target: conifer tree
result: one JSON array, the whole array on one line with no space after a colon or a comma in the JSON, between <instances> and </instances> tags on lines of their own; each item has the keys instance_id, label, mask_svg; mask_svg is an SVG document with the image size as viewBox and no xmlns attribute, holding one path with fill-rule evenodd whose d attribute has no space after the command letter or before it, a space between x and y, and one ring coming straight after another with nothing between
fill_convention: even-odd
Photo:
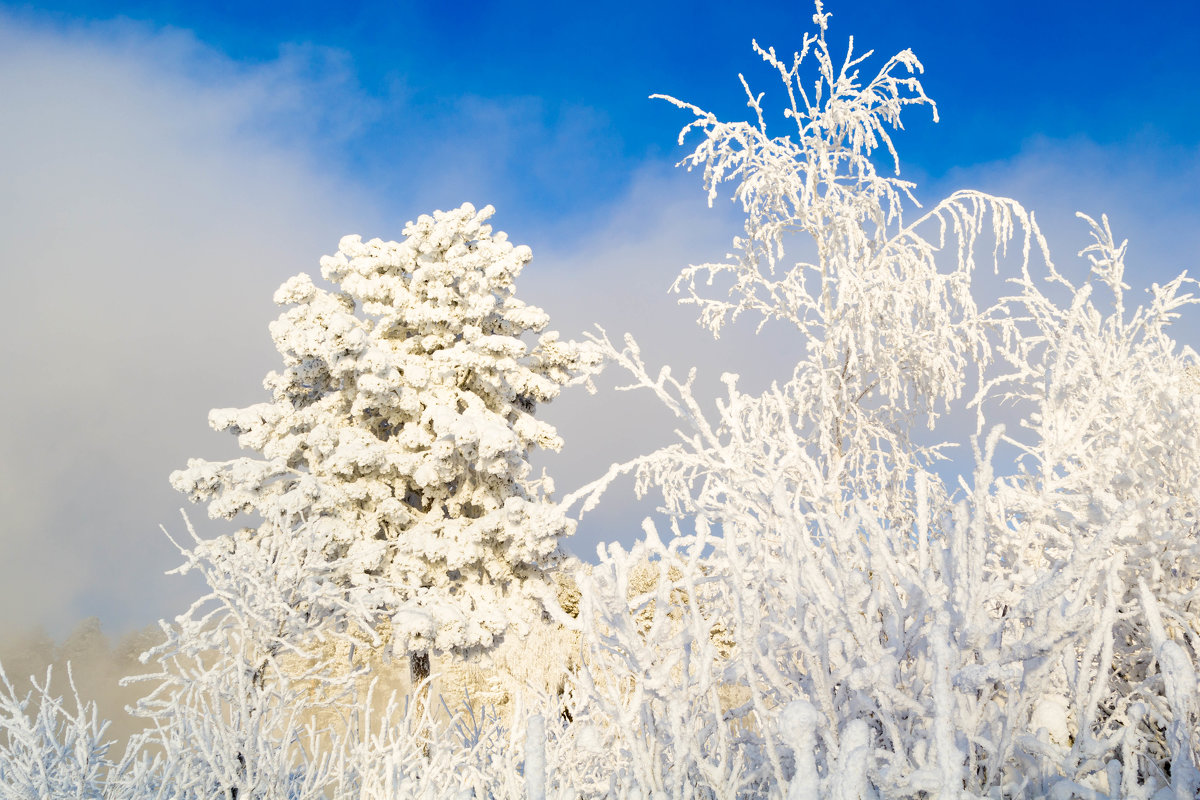
<instances>
[{"instance_id":1,"label":"conifer tree","mask_svg":"<svg viewBox=\"0 0 1200 800\"><path fill-rule=\"evenodd\" d=\"M594 351L546 331L548 314L515 298L514 281L532 254L486 224L494 210L467 205L408 223L402 243L343 237L338 254L321 260L321 274L337 288L320 289L306 273L291 278L276 292L275 302L289 307L270 327L285 367L264 379L272 399L246 408L212 410L209 424L237 435L240 446L257 455L220 462L194 459L170 477L173 485L218 518L256 513L261 523L232 537L231 548L260 546L266 537L287 536L308 554L314 581L335 582L357 613L351 623L390 630L391 653L411 656L414 679L426 677L431 651L464 653L492 647L512 625L520 626L538 612L538 597L551 590L547 572L572 524L548 497L553 488L548 477L532 478L528 456L534 446L557 450L562 444L553 427L533 416L536 405L553 399L564 385L587 378L597 363Z\"/></svg>"}]
</instances>

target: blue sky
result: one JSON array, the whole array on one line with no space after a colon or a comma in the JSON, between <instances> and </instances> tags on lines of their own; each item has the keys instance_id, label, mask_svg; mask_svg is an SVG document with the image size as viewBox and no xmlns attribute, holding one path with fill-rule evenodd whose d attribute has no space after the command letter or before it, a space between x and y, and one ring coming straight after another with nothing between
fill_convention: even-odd
<instances>
[{"instance_id":1,"label":"blue sky","mask_svg":"<svg viewBox=\"0 0 1200 800\"><path fill-rule=\"evenodd\" d=\"M315 105L259 121L267 133L307 147L330 168L371 174L370 183L386 202L405 208L412 188L409 163L470 149L488 174L476 179L513 213L571 218L621 194L640 163L672 157L679 112L647 95L668 92L730 117L745 110L734 76L741 70L760 85L770 81L747 48L752 37L789 51L811 25L812 8L805 2L696 3L420 2L318 3L68 2L8 6L17 18L65 28L93 24L96 37L164 33L191 37L207 51L181 67L203 80L286 62L296 79L308 83ZM926 114L911 114L903 144L906 166L937 178L953 168L1014 157L1031 137L1085 137L1093 143L1195 147L1200 123L1196 51L1200 46L1200 5L1179 0L1136 8L1127 3L1073 1L1030 4L833 0L834 40L856 35L859 48L885 56L909 46L926 65L925 89L941 106L942 122L934 129Z\"/></svg>"},{"instance_id":2,"label":"blue sky","mask_svg":"<svg viewBox=\"0 0 1200 800\"><path fill-rule=\"evenodd\" d=\"M701 366L713 378L732 366L760 385L787 368L789 342L737 332L709 343L665 290L681 265L722 256L737 219L728 203L708 211L696 176L671 167L683 154L674 140L687 115L647 95L666 92L731 118L747 112L736 74L772 97L774 77L750 50L751 38L789 53L811 27L812 7L804 3L193 3L49 2L0 6L0 297L11 298L0 323L0 354L10 374L0 421L0 558L13 572L0 586L0 631L35 623L60 633L93 612L118 631L179 611L198 587L162 573L178 561L157 525L179 532L179 505L165 478L189 457L233 457L233 443L205 428L207 409L258 401L262 375L277 363L266 332L273 288L333 250L345 232L396 239L406 219L467 201L497 206L496 225L535 250L519 292L551 313L553 326L574 337L595 323L637 334L649 361ZM940 123L914 109L897 139L904 170L927 200L966 186L1012 195L1038 213L1062 262L1085 242L1073 211L1108 212L1118 235L1131 238L1128 280L1139 288L1200 264L1200 4L1173 1L1136 8L1112 2L1005 3L892 2L831 2L831 42L876 50L875 63L907 46L924 62L926 91L939 104ZM568 441L562 456L544 460L564 491L671 436L661 411L608 391L599 397L565 396L544 411ZM583 526L573 549L585 556L604 538L631 539L642 511L619 493ZM218 531L194 509L201 534ZM1195 324L1180 333L1194 345Z\"/></svg>"}]
</instances>

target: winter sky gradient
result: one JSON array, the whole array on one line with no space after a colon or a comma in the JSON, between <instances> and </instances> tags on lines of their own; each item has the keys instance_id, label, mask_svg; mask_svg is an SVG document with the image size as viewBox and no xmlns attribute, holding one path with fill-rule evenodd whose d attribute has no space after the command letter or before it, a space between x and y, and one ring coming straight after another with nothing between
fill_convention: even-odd
<instances>
[{"instance_id":1,"label":"winter sky gradient","mask_svg":"<svg viewBox=\"0 0 1200 800\"><path fill-rule=\"evenodd\" d=\"M178 561L158 524L185 535L167 474L190 458L234 456L233 438L207 430L207 411L262 400L261 378L278 363L267 332L274 288L297 271L311 272L346 232L394 239L415 215L468 202L496 205L495 225L535 251L517 291L551 313L552 327L573 338L596 324L637 335L648 363L701 366L710 387L725 369L760 387L790 363L784 337L756 339L749 328L710 341L665 291L681 265L721 258L738 219L727 199L708 211L698 177L671 167L685 153L674 141L688 114L647 95L669 93L728 118L746 113L738 72L770 99L779 82L750 49L751 38L791 53L811 26L812 7L803 2L573 3L539 2L212 3L65 1L0 5L0 352L5 371L0 416L0 632L40 625L60 636L83 616L98 615L112 632L138 627L182 611L200 588L188 579L162 575ZM1038 214L1061 268L1087 240L1073 212L1108 213L1117 236L1130 238L1127 280L1137 290L1200 264L1200 5L1183 0L1144 5L1076 0L1041 4L830 0L832 43L855 35L856 50L876 50L868 69L907 46L925 63L924 89L939 104L940 124L914 109L897 141L905 174L929 200L966 186L1014 197ZM611 378L594 398L577 389L543 411L568 442L562 455L541 460L567 492L621 460L667 441L671 422L654 404L611 392ZM584 523L570 549L586 558L601 539L632 539L643 511L624 488ZM203 536L225 530L194 507L190 512ZM1200 342L1196 314L1178 333L1192 347Z\"/></svg>"}]
</instances>

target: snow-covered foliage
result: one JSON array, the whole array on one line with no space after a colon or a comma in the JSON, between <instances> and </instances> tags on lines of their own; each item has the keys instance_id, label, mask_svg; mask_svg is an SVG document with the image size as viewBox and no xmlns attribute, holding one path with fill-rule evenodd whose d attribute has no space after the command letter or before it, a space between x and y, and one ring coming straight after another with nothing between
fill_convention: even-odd
<instances>
[{"instance_id":1,"label":"snow-covered foliage","mask_svg":"<svg viewBox=\"0 0 1200 800\"><path fill-rule=\"evenodd\" d=\"M531 780L524 771L526 733L521 721L553 707L546 697L515 713L511 728L493 712L466 704L439 714L428 704L393 698L376 704L372 677L347 672L347 662L319 644L322 632L317 619L307 620L283 587L297 580L304 564L286 562L293 549L256 547L248 551L257 559L283 561L278 581L265 580L266 572L240 569L231 552L196 539L192 548L182 547L186 568L201 572L211 591L171 624L163 623L165 641L145 654L160 670L135 679L153 688L133 710L151 724L131 741L124 758L116 762L94 707L76 699L72 708L50 690L50 675L26 697L19 697L0 671L0 798L27 800L367 800L458 797L524 798ZM355 678L367 681L367 696L359 700L351 693Z\"/></svg>"},{"instance_id":2,"label":"snow-covered foliage","mask_svg":"<svg viewBox=\"0 0 1200 800\"><path fill-rule=\"evenodd\" d=\"M747 312L798 327L808 344L791 377L759 395L743 394L731 374L715 420L705 416L688 380L648 370L634 341L597 340L639 387L655 393L680 421L680 442L617 468L571 498L590 506L614 475L635 471L639 491L659 490L672 535L664 544L653 524L632 552L610 546L581 588L588 656L579 689L593 715L607 719L628 795L660 790L670 797L1193 797L1200 785L1196 662L1200 644L1197 502L1200 498L1200 405L1189 373L1197 354L1176 345L1165 329L1190 297L1183 278L1152 290L1149 304L1130 313L1124 306L1123 256L1106 223L1093 223L1089 282L1077 288L1052 265L1034 220L1015 201L959 191L910 222L902 212L909 185L878 172L870 154L881 144L896 158L886 131L905 105L928 103L913 75L921 65L905 51L865 81L854 57L835 62L824 37L828 18L817 9L818 30L791 63L758 49L786 84L792 137L768 136L761 96L747 90L756 123L725 123L685 102L705 138L686 163L704 168L711 199L728 180L748 219L729 262L688 267L677 282L711 331ZM920 444L918 422L936 431L946 409L975 407L974 470L949 487L933 468L949 443ZM977 307L972 284L976 246L986 245L998 270L1014 237L1021 243L1014 293L989 309ZM648 559L660 566L655 591L629 596L629 570ZM988 423L1003 403L1026 415L1020 432ZM814 258L785 266L785 256L808 237ZM701 294L722 275L731 280L727 299ZM1034 244L1045 262L1049 284L1033 277ZM1005 475L1001 446L1015 446L1020 457ZM1111 310L1097 309L1092 288L1111 294ZM815 89L799 72L816 59Z\"/></svg>"},{"instance_id":3,"label":"snow-covered foliage","mask_svg":"<svg viewBox=\"0 0 1200 800\"><path fill-rule=\"evenodd\" d=\"M255 536L250 547L251 533L203 542L187 524L193 547L179 547L186 560L177 572L199 571L210 591L170 624L160 622L165 639L142 657L158 670L127 680L151 684L151 689L132 710L150 723L141 745L159 754L152 768L158 782L179 797L211 797L233 790L242 797L319 798L334 774L331 700L344 700L353 676L320 645L326 640L325 615L340 619L355 614L334 582L321 580L327 561L311 556L320 550L300 546L309 530L304 525L290 535Z\"/></svg>"},{"instance_id":4,"label":"snow-covered foliage","mask_svg":"<svg viewBox=\"0 0 1200 800\"><path fill-rule=\"evenodd\" d=\"M71 706L50 692L51 671L47 670L43 683L33 682L34 690L22 697L18 696L7 675L0 669L0 797L4 800L39 800L50 797L91 799L103 797L102 791L112 765L108 755L110 744L104 737L107 724L98 719L93 703L84 704L75 692Z\"/></svg>"},{"instance_id":5,"label":"snow-covered foliage","mask_svg":"<svg viewBox=\"0 0 1200 800\"><path fill-rule=\"evenodd\" d=\"M489 648L512 624L520 628L535 612L560 541L573 527L548 497L552 484L532 477L528 457L531 447L556 449L562 445L553 427L533 416L536 405L553 399L564 385L585 377L594 364L589 349L544 332L531 347L525 335L544 331L549 316L514 297L514 281L531 257L529 247L515 247L487 224L492 207L476 211L470 204L408 223L402 243L344 237L337 255L321 260L321 273L337 289L320 289L305 273L291 278L275 294L276 303L290 306L270 328L285 368L264 380L273 400L241 409L216 409L209 416L213 428L234 432L241 446L262 456L216 463L195 459L170 479L194 501L206 501L214 518L254 512L263 520L258 532L239 538L237 547L253 546L258 536L293 536L301 526L312 580L331 581L344 590L352 607L389 626L392 645L400 654Z\"/></svg>"},{"instance_id":6,"label":"snow-covered foliage","mask_svg":"<svg viewBox=\"0 0 1200 800\"><path fill-rule=\"evenodd\" d=\"M42 690L37 711L10 690L0 708L0 797L201 798L590 798L844 800L895 798L1195 798L1200 790L1200 358L1170 337L1170 324L1193 299L1184 275L1127 309L1124 254L1106 219L1093 220L1079 280L1053 264L1034 218L1013 200L962 190L918 214L889 135L907 105L929 105L908 50L862 78L863 57L834 60L820 3L814 33L791 62L755 47L785 83L784 136L767 134L768 106L746 86L754 120L728 123L680 100L703 139L685 163L703 169L711 202L730 181L747 222L727 261L685 268L676 284L713 334L743 315L798 330L805 344L793 371L759 395L725 375L725 395L708 414L688 379L650 370L632 338L616 345L601 331L590 349L545 336L529 349L520 336L545 326L545 316L514 301L510 282L529 252L511 247L468 207L410 225L404 244L344 240L341 255L322 264L337 293L292 278L277 299L296 305L272 328L288 369L267 379L276 401L212 418L264 459L192 464L173 479L218 514L260 513L259 528L180 549L211 592L164 630L166 641L147 655L161 667L138 711L154 724L119 765L108 762L100 724ZM621 473L663 500L634 547L601 546L597 565L577 572L578 608L549 608L581 651L559 693L530 686L505 713L465 703L458 712L393 699L383 710L347 691L365 677L324 643L344 630L364 634L387 622L407 648L481 649L536 610L522 584L540 579L574 508L586 513ZM591 369L604 356L677 416L678 442L616 467L555 506L528 473L528 448L555 445L553 430L530 417L532 406ZM977 253L1010 281L1008 296L985 303L975 283ZM948 461L951 414L976 418L967 461ZM879 149L888 153L895 175L879 172Z\"/></svg>"}]
</instances>

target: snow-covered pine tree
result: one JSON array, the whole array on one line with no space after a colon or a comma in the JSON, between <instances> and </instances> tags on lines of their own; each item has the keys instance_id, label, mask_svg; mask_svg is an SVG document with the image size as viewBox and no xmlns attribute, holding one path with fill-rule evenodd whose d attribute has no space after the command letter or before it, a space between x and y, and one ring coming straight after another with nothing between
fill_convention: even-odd
<instances>
[{"instance_id":1,"label":"snow-covered pine tree","mask_svg":"<svg viewBox=\"0 0 1200 800\"><path fill-rule=\"evenodd\" d=\"M553 399L564 385L585 380L599 362L593 350L547 332L548 314L515 298L514 281L532 254L486 224L494 211L466 205L407 224L402 243L343 237L338 254L321 260L322 275L337 289L321 289L304 273L289 279L275 294L275 302L290 307L270 327L285 368L264 379L273 399L243 409L213 409L209 424L237 435L240 446L260 455L221 462L193 459L170 480L194 502L207 502L210 517L258 514L262 523L231 538L231 547L254 546L268 536L295 536L295 547L306 548L315 579L342 587L354 618L331 621L333 630L350 623L390 629L390 653L410 656L414 679L428 676L430 651L465 653L493 646L512 625L519 628L536 613L562 538L573 526L548 497L553 488L548 477L531 478L530 448L560 448L554 427L533 417L536 405Z\"/></svg>"}]
</instances>

